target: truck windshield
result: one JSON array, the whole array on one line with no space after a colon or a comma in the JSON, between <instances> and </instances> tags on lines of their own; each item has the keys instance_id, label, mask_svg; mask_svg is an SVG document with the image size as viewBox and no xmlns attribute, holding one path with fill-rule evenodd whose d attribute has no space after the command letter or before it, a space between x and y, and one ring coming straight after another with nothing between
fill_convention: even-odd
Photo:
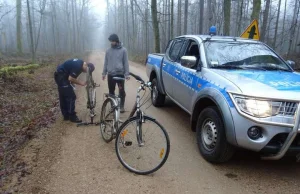
<instances>
[{"instance_id":1,"label":"truck windshield","mask_svg":"<svg viewBox=\"0 0 300 194\"><path fill-rule=\"evenodd\" d=\"M205 46L207 58L208 63L210 68L217 68L240 69L253 69L269 71L269 70L276 71L292 71L277 55L264 45L259 43L239 42L215 41L209 41L205 42Z\"/></svg>"}]
</instances>

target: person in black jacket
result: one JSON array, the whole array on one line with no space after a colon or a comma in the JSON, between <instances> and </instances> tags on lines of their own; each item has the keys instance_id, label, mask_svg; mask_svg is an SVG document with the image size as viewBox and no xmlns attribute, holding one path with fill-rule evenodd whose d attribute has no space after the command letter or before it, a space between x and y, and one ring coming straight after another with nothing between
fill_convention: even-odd
<instances>
[{"instance_id":1,"label":"person in black jacket","mask_svg":"<svg viewBox=\"0 0 300 194\"><path fill-rule=\"evenodd\" d=\"M95 69L94 65L91 63L87 63L80 59L71 59L66 61L62 64L58 66L56 71L54 75L56 83L58 86L59 97L60 103L60 107L64 120L69 120L72 122L78 123L83 122L77 116L75 110L75 105L76 97L72 83L73 84L78 84L76 85L86 86L86 82L84 82L77 80L77 77L83 72L87 72L87 68L89 68L91 72Z\"/></svg>"}]
</instances>

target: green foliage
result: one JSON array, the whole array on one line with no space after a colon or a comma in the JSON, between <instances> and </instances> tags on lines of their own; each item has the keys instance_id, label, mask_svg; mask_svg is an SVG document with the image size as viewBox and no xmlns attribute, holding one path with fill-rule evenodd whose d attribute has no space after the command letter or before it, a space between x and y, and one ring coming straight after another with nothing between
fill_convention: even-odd
<instances>
[{"instance_id":1,"label":"green foliage","mask_svg":"<svg viewBox=\"0 0 300 194\"><path fill-rule=\"evenodd\" d=\"M0 76L10 74L17 73L15 72L21 71L33 69L35 69L41 66L38 64L28 64L30 65L20 66L10 66L4 67L0 69Z\"/></svg>"}]
</instances>

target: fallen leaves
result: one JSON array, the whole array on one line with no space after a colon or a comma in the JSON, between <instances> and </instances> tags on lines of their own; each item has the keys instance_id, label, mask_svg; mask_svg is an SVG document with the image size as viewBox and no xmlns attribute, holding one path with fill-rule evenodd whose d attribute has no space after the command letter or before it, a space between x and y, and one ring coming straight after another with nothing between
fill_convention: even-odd
<instances>
[{"instance_id":1,"label":"fallen leaves","mask_svg":"<svg viewBox=\"0 0 300 194\"><path fill-rule=\"evenodd\" d=\"M17 173L20 177L20 179L29 173L24 162L18 160L17 151L25 145L27 141L35 137L36 133L40 130L49 128L56 118L58 111L58 103L57 90L52 76L55 66L46 66L35 70L34 74L29 73L24 71L1 80L0 85L0 189L7 180L8 182L7 176L13 173Z\"/></svg>"}]
</instances>

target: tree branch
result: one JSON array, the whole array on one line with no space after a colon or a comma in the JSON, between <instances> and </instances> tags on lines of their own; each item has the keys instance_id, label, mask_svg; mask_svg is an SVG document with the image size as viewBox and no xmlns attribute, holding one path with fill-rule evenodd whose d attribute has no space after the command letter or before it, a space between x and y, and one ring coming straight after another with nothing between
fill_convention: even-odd
<instances>
[{"instance_id":1,"label":"tree branch","mask_svg":"<svg viewBox=\"0 0 300 194\"><path fill-rule=\"evenodd\" d=\"M15 9L15 7L10 10L4 13L0 18L0 23L3 18L4 17L10 13Z\"/></svg>"}]
</instances>

